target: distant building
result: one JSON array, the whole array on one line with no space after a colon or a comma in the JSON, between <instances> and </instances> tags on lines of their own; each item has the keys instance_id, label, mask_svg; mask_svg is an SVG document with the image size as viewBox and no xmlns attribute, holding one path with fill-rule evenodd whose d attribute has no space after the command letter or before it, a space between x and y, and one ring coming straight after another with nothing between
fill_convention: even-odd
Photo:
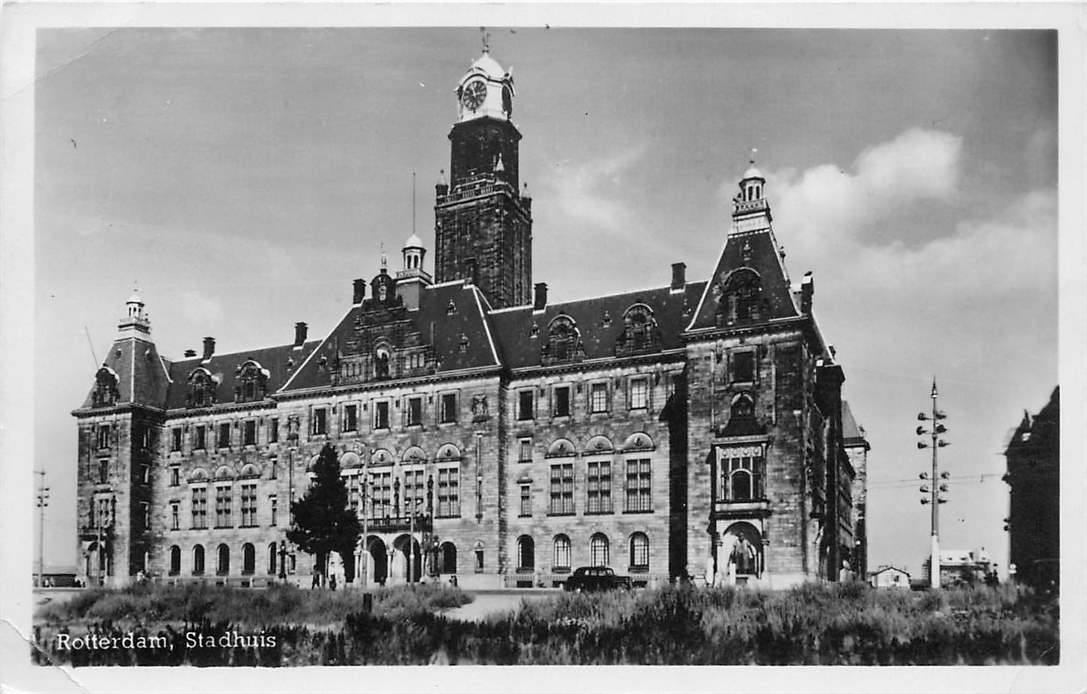
<instances>
[{"instance_id":1,"label":"distant building","mask_svg":"<svg viewBox=\"0 0 1087 694\"><path fill-rule=\"evenodd\" d=\"M995 567L986 551L983 547L977 550L944 549L940 551L940 586L945 587L984 582L989 574ZM926 559L923 565L923 575L929 576L930 561Z\"/></svg>"},{"instance_id":2,"label":"distant building","mask_svg":"<svg viewBox=\"0 0 1087 694\"><path fill-rule=\"evenodd\" d=\"M353 509L367 525L360 546L333 569L345 579L400 583L456 574L461 587L555 585L579 565L610 566L641 583L691 577L779 587L814 579L837 580L844 562L864 546L863 512L854 513L852 496L864 499L866 441L840 398L845 375L815 321L811 274L794 286L774 231L763 175L753 166L742 174L730 219L706 243L723 249L707 280L688 283L683 262L671 265L671 283L574 301L549 302L546 283L532 283L532 201L519 180L519 131L512 121L513 77L485 52L458 82L459 117L450 130L450 169L436 183L434 277L427 272L424 241L414 234L403 244L403 267L393 275L384 262L371 281L354 280L340 323L320 339L309 339L305 322L296 324L294 342L229 353L217 353L213 337L179 360L158 355L142 298L131 296L114 342L78 410L78 534L82 575L92 584L124 585L140 572L163 582L203 581L242 586L309 579L312 557L285 551L291 501L305 492L312 463L326 443L336 450Z\"/></svg>"},{"instance_id":3,"label":"distant building","mask_svg":"<svg viewBox=\"0 0 1087 694\"><path fill-rule=\"evenodd\" d=\"M1060 497L1059 492L1060 442L1059 387L1053 390L1049 402L1033 418L1027 411L1012 435L1005 451L1007 471L1003 479L1009 486L1009 514L1006 527L1009 535L1009 562L1015 569L1014 580L1039 588L1057 586L1059 582Z\"/></svg>"},{"instance_id":4,"label":"distant building","mask_svg":"<svg viewBox=\"0 0 1087 694\"><path fill-rule=\"evenodd\" d=\"M869 584L876 588L897 588L910 589L910 574L906 571L893 566L885 565L869 574Z\"/></svg>"},{"instance_id":5,"label":"distant building","mask_svg":"<svg viewBox=\"0 0 1087 694\"><path fill-rule=\"evenodd\" d=\"M867 488L867 454L870 448L864 428L855 420L848 402L842 401L842 427L843 445L854 473L851 492L852 500L852 530L854 545L851 556L851 564L856 576L862 577L867 575L867 546L866 523Z\"/></svg>"}]
</instances>

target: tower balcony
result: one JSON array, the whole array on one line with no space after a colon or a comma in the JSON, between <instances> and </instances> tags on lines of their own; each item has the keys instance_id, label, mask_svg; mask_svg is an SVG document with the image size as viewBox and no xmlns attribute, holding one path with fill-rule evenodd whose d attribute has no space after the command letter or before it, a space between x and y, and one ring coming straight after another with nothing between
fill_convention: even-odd
<instances>
[{"instance_id":1,"label":"tower balcony","mask_svg":"<svg viewBox=\"0 0 1087 694\"><path fill-rule=\"evenodd\" d=\"M737 215L767 211L769 208L768 202L764 197L752 200L734 200L734 216Z\"/></svg>"},{"instance_id":2,"label":"tower balcony","mask_svg":"<svg viewBox=\"0 0 1087 694\"><path fill-rule=\"evenodd\" d=\"M440 206L457 203L476 198L489 196L501 192L505 192L513 197L517 197L517 191L501 174L490 172L480 172L471 176L467 181L459 183L446 194L437 196L436 204Z\"/></svg>"}]
</instances>

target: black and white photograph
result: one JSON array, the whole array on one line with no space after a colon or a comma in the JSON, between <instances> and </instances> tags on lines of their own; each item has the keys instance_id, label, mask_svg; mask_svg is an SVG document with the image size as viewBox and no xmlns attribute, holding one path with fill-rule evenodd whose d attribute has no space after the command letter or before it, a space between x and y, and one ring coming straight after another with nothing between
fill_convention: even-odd
<instances>
[{"instance_id":1,"label":"black and white photograph","mask_svg":"<svg viewBox=\"0 0 1087 694\"><path fill-rule=\"evenodd\" d=\"M993 21L896 15L857 5L862 21L800 21L779 5L689 8L671 20L666 7L509 5L323 7L329 21L253 7L236 16L87 7L26 19L33 8L3 8L22 30L5 32L4 129L3 311L5 527L4 658L22 661L9 685L24 691L104 691L141 673L167 692L192 676L210 691L277 691L321 677L425 691L719 691L737 686L786 691L1080 691L1086 684L1082 648L1084 338L1083 145L1083 70L1083 5L1050 5L1034 18L1007 2ZM859 680L838 686L821 666L853 666ZM463 666L581 666L521 671Z\"/></svg>"}]
</instances>

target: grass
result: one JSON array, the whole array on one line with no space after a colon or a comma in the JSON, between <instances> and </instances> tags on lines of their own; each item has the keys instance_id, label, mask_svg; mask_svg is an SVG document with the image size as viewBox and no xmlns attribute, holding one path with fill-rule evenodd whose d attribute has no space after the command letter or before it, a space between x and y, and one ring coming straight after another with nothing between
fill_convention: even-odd
<instances>
[{"instance_id":1,"label":"grass","mask_svg":"<svg viewBox=\"0 0 1087 694\"><path fill-rule=\"evenodd\" d=\"M360 594L292 590L236 591L194 586L82 595L66 605L40 611L38 621L59 628L72 620L104 633L124 633L117 623L157 619L174 639L183 627L213 633L260 626L278 637L275 649L234 648L195 652L182 649L168 654L110 652L49 654L72 664L312 665L319 664L753 664L894 665L917 664L1056 664L1059 658L1057 600L1013 586L983 587L920 593L871 589L862 584L807 584L789 591L769 592L731 588L699 589L686 584L630 593L562 594L546 600L524 601L518 611L477 622L458 621L440 614L440 610L471 599L459 590L440 585L377 591L373 613L362 612Z\"/></svg>"}]
</instances>

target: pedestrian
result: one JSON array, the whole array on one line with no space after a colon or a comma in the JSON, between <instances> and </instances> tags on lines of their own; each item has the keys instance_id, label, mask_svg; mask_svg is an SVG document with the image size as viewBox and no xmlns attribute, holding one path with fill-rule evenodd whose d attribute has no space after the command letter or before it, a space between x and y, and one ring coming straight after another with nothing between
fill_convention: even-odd
<instances>
[{"instance_id":1,"label":"pedestrian","mask_svg":"<svg viewBox=\"0 0 1087 694\"><path fill-rule=\"evenodd\" d=\"M454 587L458 587L458 579L456 574L455 573L450 576L450 585Z\"/></svg>"},{"instance_id":2,"label":"pedestrian","mask_svg":"<svg viewBox=\"0 0 1087 694\"><path fill-rule=\"evenodd\" d=\"M315 568L312 573L311 590L315 589L320 587L320 572Z\"/></svg>"},{"instance_id":3,"label":"pedestrian","mask_svg":"<svg viewBox=\"0 0 1087 694\"><path fill-rule=\"evenodd\" d=\"M337 583L336 580L336 575L332 573L329 580L330 589L335 592Z\"/></svg>"}]
</instances>

